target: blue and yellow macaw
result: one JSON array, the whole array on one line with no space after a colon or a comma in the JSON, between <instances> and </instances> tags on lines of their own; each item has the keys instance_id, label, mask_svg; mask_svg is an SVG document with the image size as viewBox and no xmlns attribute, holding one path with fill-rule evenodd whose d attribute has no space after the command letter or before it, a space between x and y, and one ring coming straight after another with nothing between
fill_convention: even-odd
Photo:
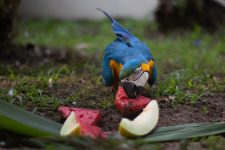
<instances>
[{"instance_id":1,"label":"blue and yellow macaw","mask_svg":"<svg viewBox=\"0 0 225 150\"><path fill-rule=\"evenodd\" d=\"M117 86L120 84L122 85L127 95L131 98L136 98L144 87L147 82L152 86L156 80L157 74L153 56L152 55L150 50L145 43L141 41L132 34L126 29L122 26L108 14L104 11L100 9L97 9L102 12L111 20L113 32L116 34L117 38L111 43L106 47L103 62L102 70L104 82L107 86L113 86L111 85Z\"/></svg>"}]
</instances>

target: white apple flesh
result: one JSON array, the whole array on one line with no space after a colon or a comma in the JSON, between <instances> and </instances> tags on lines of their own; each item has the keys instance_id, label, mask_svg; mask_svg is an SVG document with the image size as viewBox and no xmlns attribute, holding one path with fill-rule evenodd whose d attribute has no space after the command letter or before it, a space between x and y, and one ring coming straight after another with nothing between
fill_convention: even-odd
<instances>
[{"instance_id":1,"label":"white apple flesh","mask_svg":"<svg viewBox=\"0 0 225 150\"><path fill-rule=\"evenodd\" d=\"M152 100L135 119L132 121L126 118L123 118L120 123L119 128L119 132L122 136L127 137L136 137L145 135L151 132L156 126L158 122L159 116L159 109L158 104L156 100Z\"/></svg>"},{"instance_id":2,"label":"white apple flesh","mask_svg":"<svg viewBox=\"0 0 225 150\"><path fill-rule=\"evenodd\" d=\"M80 124L76 121L75 114L74 112L71 112L69 116L67 118L62 127L60 131L60 135L63 136L79 135L80 129Z\"/></svg>"}]
</instances>

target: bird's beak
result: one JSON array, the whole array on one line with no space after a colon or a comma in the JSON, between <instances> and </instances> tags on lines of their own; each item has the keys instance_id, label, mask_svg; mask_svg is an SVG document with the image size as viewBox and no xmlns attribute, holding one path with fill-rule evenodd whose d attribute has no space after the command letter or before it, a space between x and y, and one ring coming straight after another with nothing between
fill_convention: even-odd
<instances>
[{"instance_id":1,"label":"bird's beak","mask_svg":"<svg viewBox=\"0 0 225 150\"><path fill-rule=\"evenodd\" d=\"M149 73L145 72L141 74L142 75L137 78L134 79L136 80L129 80L123 79L121 82L122 87L123 85L124 90L129 98L133 98L134 99L138 97L141 93L143 91L144 87L147 82L149 77ZM131 77L132 79L132 76Z\"/></svg>"},{"instance_id":2,"label":"bird's beak","mask_svg":"<svg viewBox=\"0 0 225 150\"><path fill-rule=\"evenodd\" d=\"M139 96L143 89L144 88L140 86L136 86L134 83L130 82L122 82L121 85L123 86L124 90L129 98L135 99L136 98Z\"/></svg>"}]
</instances>

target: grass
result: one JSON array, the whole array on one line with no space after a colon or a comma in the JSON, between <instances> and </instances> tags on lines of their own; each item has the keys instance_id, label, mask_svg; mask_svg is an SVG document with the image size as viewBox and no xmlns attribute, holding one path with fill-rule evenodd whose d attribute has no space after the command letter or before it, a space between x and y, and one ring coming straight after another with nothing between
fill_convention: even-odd
<instances>
[{"instance_id":1,"label":"grass","mask_svg":"<svg viewBox=\"0 0 225 150\"><path fill-rule=\"evenodd\" d=\"M44 20L19 20L16 25L16 29L17 35L15 39L15 43L22 45L29 43L56 48L67 48L85 53L87 55L96 55L95 59L96 63L92 63L90 59L77 64L65 64L59 63L56 65L52 62L45 66L32 68L28 67L24 69L19 69L10 65L6 67L3 65L0 66L0 73L10 81L10 87L1 88L0 93L0 98L13 102L17 100L21 105L30 103L31 106L46 107L50 105L55 109L61 104L66 104L73 101L79 101L94 98L98 103L90 104L90 107L106 108L113 106L112 102L113 94L102 85L100 74L101 70L100 66L104 48L112 41L115 37L111 31L111 27L109 21L97 21L93 22L81 21L76 22L70 21ZM155 58L158 72L158 80L156 86L151 90L147 89L146 94L151 97L169 96L173 96L173 104L176 104L188 102L195 103L200 97L206 93L218 91L224 91L225 87L225 65L223 65L225 57L224 46L225 48L225 33L222 29L214 33L206 33L199 26L195 26L192 30L175 33L161 34L156 32L154 23L150 24L146 22L136 21L127 19L120 21L124 26L132 30L134 34L149 45ZM75 85L79 86L68 94L64 92L61 97L57 95L58 91L48 90L51 89L57 89L62 91L61 84L64 83L64 88L68 90ZM16 93L11 97L7 94L11 88ZM98 90L105 90L106 94L99 94ZM52 85L48 85L50 80ZM79 82L84 80L84 84ZM99 100L104 98L104 101Z\"/></svg>"},{"instance_id":2,"label":"grass","mask_svg":"<svg viewBox=\"0 0 225 150\"><path fill-rule=\"evenodd\" d=\"M111 42L115 37L111 31L111 27L109 21L97 21L93 22L81 21L74 22L70 21L44 20L19 20L16 24L16 31L17 35L14 41L16 44L25 45L28 43L55 48L70 49L75 53L81 53L85 56L94 56L92 57L86 57L79 63L50 62L44 65L38 66L30 66L25 64L23 67L15 67L14 62L10 64L0 64L0 98L29 110L40 113L48 111L55 112L60 105L66 105L75 102L75 106L84 107L106 109L113 106L114 93L103 85L101 79L101 60L103 55L103 51L107 44ZM214 33L206 33L201 27L196 26L188 31L181 31L177 33L172 33L162 34L155 31L156 24L131 20L120 20L124 26L130 29L138 37L149 45L155 58L158 72L158 80L156 85L150 89L148 86L144 93L149 97L156 98L162 96L168 96L172 97L174 106L183 103L189 102L194 103L205 94L212 92L221 92L225 90L225 67L224 63L225 57L225 33L223 28ZM152 147L159 150L161 145L153 145L148 145L145 147ZM210 145L216 136L205 140ZM207 112L207 107L203 111Z\"/></svg>"}]
</instances>

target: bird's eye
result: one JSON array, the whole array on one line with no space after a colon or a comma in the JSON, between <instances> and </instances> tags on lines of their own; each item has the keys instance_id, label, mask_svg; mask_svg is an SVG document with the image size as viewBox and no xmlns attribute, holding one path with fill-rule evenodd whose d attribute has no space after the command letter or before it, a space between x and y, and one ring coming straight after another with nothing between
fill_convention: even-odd
<instances>
[{"instance_id":1,"label":"bird's eye","mask_svg":"<svg viewBox=\"0 0 225 150\"><path fill-rule=\"evenodd\" d=\"M137 72L137 75L141 74L142 70L140 68Z\"/></svg>"},{"instance_id":2,"label":"bird's eye","mask_svg":"<svg viewBox=\"0 0 225 150\"><path fill-rule=\"evenodd\" d=\"M136 70L132 76L132 80L134 81L138 79L138 77L139 79L142 74L143 74L143 70L142 72L141 68L140 68Z\"/></svg>"},{"instance_id":3,"label":"bird's eye","mask_svg":"<svg viewBox=\"0 0 225 150\"><path fill-rule=\"evenodd\" d=\"M127 78L125 78L126 81L130 81L129 80L128 76Z\"/></svg>"},{"instance_id":4,"label":"bird's eye","mask_svg":"<svg viewBox=\"0 0 225 150\"><path fill-rule=\"evenodd\" d=\"M142 71L143 70L139 69L135 71L135 76L139 76L142 72Z\"/></svg>"}]
</instances>

